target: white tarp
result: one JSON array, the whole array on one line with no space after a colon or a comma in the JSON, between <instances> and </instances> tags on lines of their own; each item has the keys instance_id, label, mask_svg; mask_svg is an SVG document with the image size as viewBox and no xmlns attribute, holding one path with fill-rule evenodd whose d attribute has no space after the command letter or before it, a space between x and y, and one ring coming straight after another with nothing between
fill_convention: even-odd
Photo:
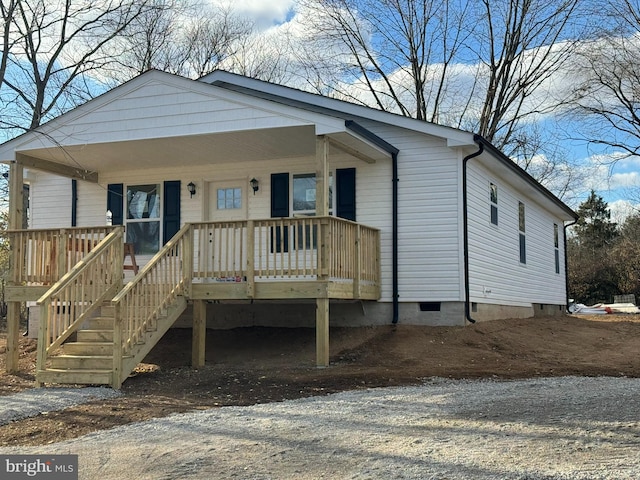
<instances>
[{"instance_id":1,"label":"white tarp","mask_svg":"<svg viewBox=\"0 0 640 480\"><path fill-rule=\"evenodd\" d=\"M583 304L574 304L570 305L569 310L571 313L580 314L618 314L622 313L629 314L636 314L640 313L640 309L632 303L615 303L613 304L596 304L591 306L587 306Z\"/></svg>"}]
</instances>

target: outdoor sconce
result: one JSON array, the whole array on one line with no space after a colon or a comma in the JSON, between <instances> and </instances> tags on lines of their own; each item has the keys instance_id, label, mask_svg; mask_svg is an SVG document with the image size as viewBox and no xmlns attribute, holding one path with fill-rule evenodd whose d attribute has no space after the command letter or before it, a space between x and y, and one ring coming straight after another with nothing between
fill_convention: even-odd
<instances>
[{"instance_id":1,"label":"outdoor sconce","mask_svg":"<svg viewBox=\"0 0 640 480\"><path fill-rule=\"evenodd\" d=\"M187 188L190 194L191 199L196 192L196 185L192 182L190 182L187 186Z\"/></svg>"},{"instance_id":2,"label":"outdoor sconce","mask_svg":"<svg viewBox=\"0 0 640 480\"><path fill-rule=\"evenodd\" d=\"M250 185L253 190L254 196L259 189L259 182L256 178L252 178L250 181Z\"/></svg>"}]
</instances>

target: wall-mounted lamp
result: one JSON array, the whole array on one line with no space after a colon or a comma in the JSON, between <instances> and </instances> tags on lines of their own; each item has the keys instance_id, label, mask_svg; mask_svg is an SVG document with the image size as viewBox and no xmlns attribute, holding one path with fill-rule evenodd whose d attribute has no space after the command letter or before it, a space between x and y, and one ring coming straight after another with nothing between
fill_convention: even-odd
<instances>
[{"instance_id":1,"label":"wall-mounted lamp","mask_svg":"<svg viewBox=\"0 0 640 480\"><path fill-rule=\"evenodd\" d=\"M256 178L252 178L250 181L250 185L253 190L254 194L259 190L259 182Z\"/></svg>"},{"instance_id":2,"label":"wall-mounted lamp","mask_svg":"<svg viewBox=\"0 0 640 480\"><path fill-rule=\"evenodd\" d=\"M190 194L191 199L196 192L196 185L192 182L190 182L187 186L188 191Z\"/></svg>"}]
</instances>

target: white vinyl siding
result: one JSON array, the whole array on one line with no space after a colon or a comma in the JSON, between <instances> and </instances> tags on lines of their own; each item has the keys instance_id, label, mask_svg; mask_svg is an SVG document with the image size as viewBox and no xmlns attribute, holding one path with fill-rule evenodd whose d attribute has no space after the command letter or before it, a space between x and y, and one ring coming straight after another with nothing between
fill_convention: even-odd
<instances>
[{"instance_id":1,"label":"white vinyl siding","mask_svg":"<svg viewBox=\"0 0 640 480\"><path fill-rule=\"evenodd\" d=\"M29 174L32 178L30 188L30 214L31 216L29 228L36 229L71 227L71 202L72 194L71 179L41 172L35 174Z\"/></svg>"},{"instance_id":2,"label":"white vinyl siding","mask_svg":"<svg viewBox=\"0 0 640 480\"><path fill-rule=\"evenodd\" d=\"M389 126L381 126L362 121L364 126L400 150L398 158L398 250L399 302L461 301L463 296L460 264L462 260L459 185L461 160L457 151L446 146L444 140ZM383 263L383 301L391 301L391 245L391 168L383 180L388 195L384 200L372 198L379 194L375 188L366 187L373 203L372 209L384 204L388 229L382 239ZM362 210L358 202L358 221L368 224L360 214Z\"/></svg>"},{"instance_id":3,"label":"white vinyl siding","mask_svg":"<svg viewBox=\"0 0 640 480\"><path fill-rule=\"evenodd\" d=\"M564 270L555 275L554 245L552 236L553 224L563 223L530 198L525 198L505 181L500 182L500 220L498 228L486 220L490 202L486 192L486 186L491 173L472 160L468 165L469 223L470 294L472 302L521 306L529 306L533 303L550 304L562 304L566 303ZM518 203L525 203L526 227L526 265L520 263ZM559 251L559 263L564 264L564 251Z\"/></svg>"}]
</instances>

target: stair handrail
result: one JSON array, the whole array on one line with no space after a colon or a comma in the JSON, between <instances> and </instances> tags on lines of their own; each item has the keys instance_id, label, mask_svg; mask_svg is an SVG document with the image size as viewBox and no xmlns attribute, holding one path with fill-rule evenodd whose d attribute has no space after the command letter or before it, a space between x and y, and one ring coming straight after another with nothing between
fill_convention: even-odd
<instances>
[{"instance_id":1,"label":"stair handrail","mask_svg":"<svg viewBox=\"0 0 640 480\"><path fill-rule=\"evenodd\" d=\"M64 275L44 294L36 301L40 308L40 318L37 365L38 370L44 368L47 356L63 343L95 311L101 306L102 302L121 289L123 273L123 243L124 227L115 229L95 245L87 255L83 258L68 272Z\"/></svg>"},{"instance_id":2,"label":"stair handrail","mask_svg":"<svg viewBox=\"0 0 640 480\"><path fill-rule=\"evenodd\" d=\"M114 379L119 373L117 362L121 364L122 356L127 354L137 342L141 341L146 331L155 327L154 323L163 310L170 306L176 297L190 293L193 267L192 230L191 224L185 224L152 258L140 271L111 301L115 311L114 334Z\"/></svg>"}]
</instances>

